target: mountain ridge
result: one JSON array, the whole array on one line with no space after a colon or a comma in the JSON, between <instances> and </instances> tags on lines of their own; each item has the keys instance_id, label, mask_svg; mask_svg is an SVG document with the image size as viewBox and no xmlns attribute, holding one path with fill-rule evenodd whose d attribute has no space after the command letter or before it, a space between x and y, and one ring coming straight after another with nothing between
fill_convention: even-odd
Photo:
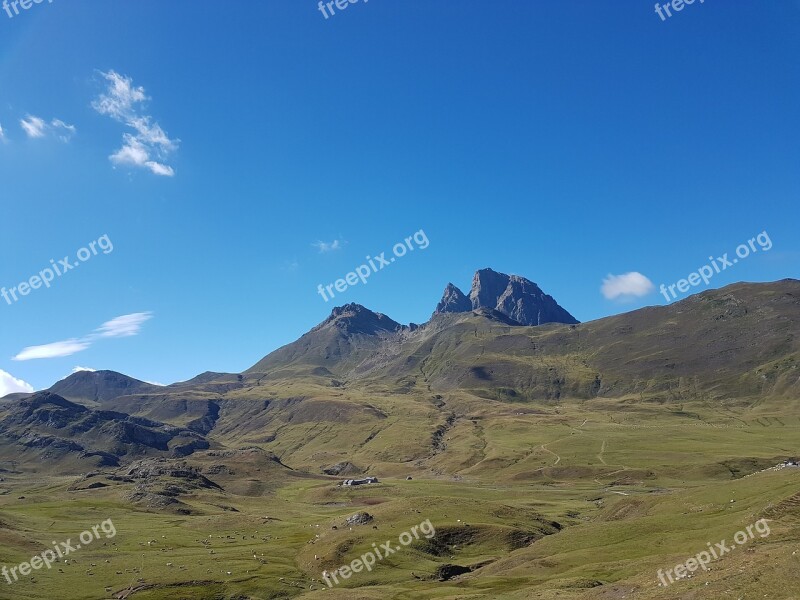
<instances>
[{"instance_id":1,"label":"mountain ridge","mask_svg":"<svg viewBox=\"0 0 800 600\"><path fill-rule=\"evenodd\" d=\"M477 363L480 356L489 356L496 365L505 364L506 375L482 381L526 393L531 401L553 396L542 387L515 384L523 375L512 356L565 356L578 351L588 353L586 380L569 388L567 375L560 387L585 398L594 384L588 371L597 371L599 380L608 381L601 371L607 369L635 379L638 371L671 381L671 371L678 377L702 371L703 358L695 365L680 358L689 351L698 332L706 332L705 346L717 345L720 349L705 357L705 362L719 362L718 355L756 357L756 353L726 347L731 339L761 340L760 349L773 348L776 354L794 346L791 339L778 343L779 332L794 324L792 299L800 295L797 279L786 279L771 283L739 283L716 290L708 290L667 306L653 306L580 324L552 323L534 327L523 326L499 310L486 308L465 312L439 312L423 325L402 325L382 314L353 303L334 308L330 316L295 341L273 351L241 374L205 373L187 381L160 388L112 371L78 372L53 385L49 391L76 402L124 405L124 410L133 410L145 400L203 401L205 407L197 410L194 419L206 419L218 410L211 403L233 397L250 397L262 382L302 378L327 386L341 378L356 380L379 377L384 373L399 377L414 364L443 364L425 375L433 384L438 381L447 388L455 382L470 382L479 364L469 364L455 376L456 359ZM469 339L462 340L460 347L447 340L471 330L489 338L477 345ZM770 330L763 325L772 322L779 302L788 324ZM668 333L675 329L675 318L693 323L678 339ZM748 313L764 313L762 324L747 317ZM598 393L629 388L599 386ZM747 335L727 329L746 327ZM661 363L652 357L669 355ZM173 413L158 411L159 419ZM554 374L564 369L552 366ZM630 356L642 356L631 363ZM767 296L777 296L765 303Z\"/></svg>"},{"instance_id":2,"label":"mountain ridge","mask_svg":"<svg viewBox=\"0 0 800 600\"><path fill-rule=\"evenodd\" d=\"M584 323L523 326L494 309L436 314L422 326L411 328L354 304L335 308L331 316L292 343L273 351L242 374L202 374L194 384L160 387L153 393L133 393L103 400L99 409L177 428L224 447L261 446L294 467L318 472L345 460L357 465L381 463L384 470L401 469L409 460L425 461L428 452L438 453L441 427L451 427L449 418L502 419L504 415L557 411L565 402L645 412L659 406L678 414L692 414L688 406L716 407L722 411L758 406L762 410L794 406L800 393L800 280L784 280L772 283L738 284L706 291L670 305L653 306ZM0 421L20 401L0 403ZM377 459L372 453L390 438L398 449L386 447ZM95 408L88 399L84 407Z\"/></svg>"},{"instance_id":3,"label":"mountain ridge","mask_svg":"<svg viewBox=\"0 0 800 600\"><path fill-rule=\"evenodd\" d=\"M521 325L536 326L551 323L577 324L579 321L557 303L553 297L545 294L537 284L521 276L500 273L488 268L478 270L474 275L469 295L465 295L461 290L452 283L448 283L441 299L433 314L467 312L484 308L498 311Z\"/></svg>"}]
</instances>

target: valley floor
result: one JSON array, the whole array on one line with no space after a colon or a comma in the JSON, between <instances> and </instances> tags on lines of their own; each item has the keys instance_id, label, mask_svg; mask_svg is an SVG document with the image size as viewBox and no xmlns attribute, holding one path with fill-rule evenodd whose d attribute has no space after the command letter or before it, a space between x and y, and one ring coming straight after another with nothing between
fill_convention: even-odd
<instances>
[{"instance_id":1,"label":"valley floor","mask_svg":"<svg viewBox=\"0 0 800 600\"><path fill-rule=\"evenodd\" d=\"M201 483L187 487L181 478L168 474L142 485L100 471L90 478L16 472L12 463L5 463L0 484L0 557L8 569L49 548L111 518L117 535L99 538L48 569L41 568L11 583L0 578L0 599L30 600L131 598L135 600L312 598L345 599L524 599L798 598L800 587L800 467L769 468L797 454L800 418L754 408L721 416L692 411L609 411L597 405L590 412L576 403L534 415L522 410L489 420L467 419L453 422L429 460L410 463L384 478L378 469L368 469L380 483L347 488L336 485L345 478L306 474L221 454L190 458L219 489ZM758 533L708 566L665 587L657 576L727 539L762 519L767 519L769 535ZM388 542L400 550L329 588L322 577ZM437 533L429 539L422 536L401 548L399 535L428 520ZM143 489L152 484L174 492L177 503L156 504ZM347 524L347 517L364 511L373 518L365 524ZM448 472L448 466L477 455L471 466Z\"/></svg>"}]
</instances>

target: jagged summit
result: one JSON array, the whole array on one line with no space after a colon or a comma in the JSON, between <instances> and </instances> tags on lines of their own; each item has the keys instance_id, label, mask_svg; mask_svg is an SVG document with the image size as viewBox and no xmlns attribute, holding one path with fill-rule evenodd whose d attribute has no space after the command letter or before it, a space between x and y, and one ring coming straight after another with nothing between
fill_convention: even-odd
<instances>
[{"instance_id":1,"label":"jagged summit","mask_svg":"<svg viewBox=\"0 0 800 600\"><path fill-rule=\"evenodd\" d=\"M446 287L442 298L436 308L434 314L467 312L473 309L470 299L457 287L453 283L449 283Z\"/></svg>"},{"instance_id":2,"label":"jagged summit","mask_svg":"<svg viewBox=\"0 0 800 600\"><path fill-rule=\"evenodd\" d=\"M443 296L436 309L434 314L471 311L481 309L493 309L522 325L538 325L549 323L577 324L577 320L551 297L543 292L538 285L523 277L515 275L508 275L486 268L477 271L474 275L469 297L451 283L446 288Z\"/></svg>"}]
</instances>

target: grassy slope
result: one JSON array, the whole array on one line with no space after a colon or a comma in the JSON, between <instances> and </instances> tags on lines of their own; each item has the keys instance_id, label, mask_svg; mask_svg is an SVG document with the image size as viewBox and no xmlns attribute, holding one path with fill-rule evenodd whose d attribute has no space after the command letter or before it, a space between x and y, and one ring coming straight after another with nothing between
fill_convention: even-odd
<instances>
[{"instance_id":1,"label":"grassy slope","mask_svg":"<svg viewBox=\"0 0 800 600\"><path fill-rule=\"evenodd\" d=\"M209 582L192 589L162 587L134 593L136 599L201 598L341 597L450 598L546 597L575 598L621 597L630 589L642 598L725 598L725 592L789 599L796 581L800 504L797 496L800 468L733 479L731 472L745 472L792 454L800 444L799 414L741 414L741 421L705 412L700 420L672 414L624 414L606 407L589 411L584 403L565 403L543 415L511 414L483 420L484 459L455 479L442 474L473 450L474 424L453 427L445 448L424 464L407 466L414 480L390 479L375 487L341 490L331 482L268 474L275 484L261 495L247 496L205 491L186 499L200 514L190 516L132 511L123 499L123 488L75 492L66 490L74 478L36 480L10 475L1 485L10 492L0 497L0 518L6 525L0 558L5 565L18 564L52 539L63 540L108 517L114 520L119 534L81 550L76 561L10 586L0 587L0 598L107 598L106 586L117 592L138 581L165 586L194 581ZM361 573L340 586L349 590L319 592L321 571L355 559L374 543L382 543L428 517L446 538L468 528L480 533L442 555L430 554L420 543L384 561L371 574ZM670 567L703 549L707 543L731 538L735 532L764 515L774 519L772 536L714 564L711 572L659 591L655 571ZM536 532L543 519L563 524L564 529L525 548L513 549L514 531ZM427 579L443 563L475 565L490 561L484 568L449 583ZM374 514L376 526L343 527L344 518L360 509ZM588 589L593 580L606 585Z\"/></svg>"}]
</instances>

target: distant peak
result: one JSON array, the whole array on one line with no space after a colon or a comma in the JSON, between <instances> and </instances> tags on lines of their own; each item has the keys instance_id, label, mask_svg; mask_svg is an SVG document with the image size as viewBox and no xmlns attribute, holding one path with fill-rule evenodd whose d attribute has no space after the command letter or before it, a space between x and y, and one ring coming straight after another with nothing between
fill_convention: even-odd
<instances>
[{"instance_id":1,"label":"distant peak","mask_svg":"<svg viewBox=\"0 0 800 600\"><path fill-rule=\"evenodd\" d=\"M355 303L350 303L340 306L334 307L329 318L332 319L342 316L349 316L366 313L377 314L362 305Z\"/></svg>"},{"instance_id":2,"label":"distant peak","mask_svg":"<svg viewBox=\"0 0 800 600\"><path fill-rule=\"evenodd\" d=\"M502 273L489 268L483 268L475 272L468 298L453 283L448 284L434 314L453 312L468 312L472 310L491 309L507 317L513 322L525 325L539 325L552 322L559 323L574 324L578 322L571 314L564 309L550 296L544 293L537 284L521 276Z\"/></svg>"},{"instance_id":3,"label":"distant peak","mask_svg":"<svg viewBox=\"0 0 800 600\"><path fill-rule=\"evenodd\" d=\"M146 392L155 389L153 385L115 371L105 370L97 371L78 371L55 383L48 391L58 395L71 401L76 400L104 401L113 399L123 395Z\"/></svg>"},{"instance_id":4,"label":"distant peak","mask_svg":"<svg viewBox=\"0 0 800 600\"><path fill-rule=\"evenodd\" d=\"M434 313L435 314L461 312L466 312L472 309L470 301L462 291L452 283L448 283L444 291L442 298L438 304Z\"/></svg>"},{"instance_id":5,"label":"distant peak","mask_svg":"<svg viewBox=\"0 0 800 600\"><path fill-rule=\"evenodd\" d=\"M333 309L329 318L311 331L317 330L329 326L335 326L343 332L351 334L358 333L372 335L384 332L393 332L403 329L403 326L385 315L370 310L362 305L354 303L350 303Z\"/></svg>"}]
</instances>

